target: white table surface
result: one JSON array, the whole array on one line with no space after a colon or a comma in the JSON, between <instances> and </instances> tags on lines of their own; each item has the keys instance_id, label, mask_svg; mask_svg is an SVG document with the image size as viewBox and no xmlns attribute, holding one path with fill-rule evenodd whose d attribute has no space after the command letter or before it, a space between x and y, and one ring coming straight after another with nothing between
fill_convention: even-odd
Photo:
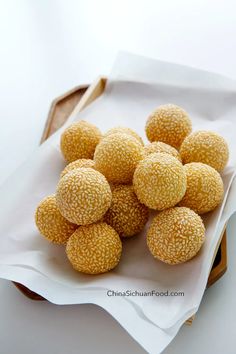
<instances>
[{"instance_id":1,"label":"white table surface","mask_svg":"<svg viewBox=\"0 0 236 354\"><path fill-rule=\"evenodd\" d=\"M170 1L140 1L136 0L102 1L10 0L0 1L0 143L0 183L11 174L20 163L32 153L39 143L49 106L52 99L76 85L90 82L99 75L108 74L117 51L121 49L160 59L193 66L221 73L236 79L236 23L235 18L236 6L235 1L194 0ZM129 353L140 354L145 352L110 315L98 307L91 305L67 306L58 306L45 302L34 302L21 295L10 282L0 279L0 354L37 354L114 353ZM169 354L199 353L232 354L236 352L236 244L235 240L236 228L236 217L233 217L228 226L228 270L225 276L205 293L200 309L192 326L184 326L164 353Z\"/></svg>"}]
</instances>

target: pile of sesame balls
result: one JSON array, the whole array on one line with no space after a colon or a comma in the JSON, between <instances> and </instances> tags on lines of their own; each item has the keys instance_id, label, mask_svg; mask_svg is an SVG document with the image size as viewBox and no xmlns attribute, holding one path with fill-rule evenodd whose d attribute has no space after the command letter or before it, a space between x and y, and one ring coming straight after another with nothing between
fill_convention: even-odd
<instances>
[{"instance_id":1,"label":"pile of sesame balls","mask_svg":"<svg viewBox=\"0 0 236 354\"><path fill-rule=\"evenodd\" d=\"M222 201L224 190L221 173L227 164L229 153L227 144L223 137L212 131L192 131L192 125L189 116L181 107L172 104L160 105L148 118L145 129L149 144L144 145L142 138L132 129L124 127L115 127L102 135L99 129L90 123L82 120L74 123L67 127L62 134L60 143L61 151L68 164L61 173L55 194L48 196L41 201L36 210L35 219L39 232L48 240L54 243L66 245L66 256L75 270L89 274L98 274L106 272L116 267L120 260L122 252L122 241L141 232L148 221L150 208L157 213L151 221L146 233L147 246L153 256L160 261L173 265L188 261L198 253L205 240L205 228L200 215L214 210Z\"/></svg>"}]
</instances>

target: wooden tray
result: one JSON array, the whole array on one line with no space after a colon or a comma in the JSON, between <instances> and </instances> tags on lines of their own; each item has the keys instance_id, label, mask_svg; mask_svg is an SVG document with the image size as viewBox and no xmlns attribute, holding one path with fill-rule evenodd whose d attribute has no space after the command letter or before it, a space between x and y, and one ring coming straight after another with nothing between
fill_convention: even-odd
<instances>
[{"instance_id":1,"label":"wooden tray","mask_svg":"<svg viewBox=\"0 0 236 354\"><path fill-rule=\"evenodd\" d=\"M90 86L86 85L76 87L53 101L50 109L41 141L42 143L65 123L72 115L83 110L88 105L103 93L106 83L106 78L99 78L95 83ZM224 230L215 253L215 256L211 271L209 275L207 286L208 287L215 283L227 270L227 259L226 236L226 231ZM21 292L29 298L35 300L45 300L44 298L20 284L15 282L14 283ZM186 322L191 323L192 322L192 318Z\"/></svg>"}]
</instances>

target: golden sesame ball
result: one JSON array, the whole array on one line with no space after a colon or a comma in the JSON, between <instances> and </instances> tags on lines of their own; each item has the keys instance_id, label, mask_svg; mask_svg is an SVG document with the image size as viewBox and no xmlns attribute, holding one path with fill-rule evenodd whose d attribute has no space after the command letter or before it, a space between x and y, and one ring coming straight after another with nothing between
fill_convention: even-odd
<instances>
[{"instance_id":1,"label":"golden sesame ball","mask_svg":"<svg viewBox=\"0 0 236 354\"><path fill-rule=\"evenodd\" d=\"M147 234L147 244L150 251L154 257L168 264L176 264L185 262L191 259L197 254L205 240L205 229L201 217L189 208L181 207L174 207L160 212L153 220Z\"/></svg>"},{"instance_id":2,"label":"golden sesame ball","mask_svg":"<svg viewBox=\"0 0 236 354\"><path fill-rule=\"evenodd\" d=\"M62 153L67 161L70 162L83 158L88 159L93 159L94 151L102 136L100 131L97 127L90 123L83 120L73 123L62 133L61 138L60 144Z\"/></svg>"},{"instance_id":3,"label":"golden sesame ball","mask_svg":"<svg viewBox=\"0 0 236 354\"><path fill-rule=\"evenodd\" d=\"M144 145L142 138L133 130L132 129L127 127L123 127L119 126L120 127L115 127L107 131L104 135L104 137L114 134L119 133L124 133L131 136L135 138L143 145Z\"/></svg>"},{"instance_id":4,"label":"golden sesame ball","mask_svg":"<svg viewBox=\"0 0 236 354\"><path fill-rule=\"evenodd\" d=\"M171 104L166 104L158 107L149 117L146 124L146 129L145 127L147 137L150 142L161 141L174 147L178 149L181 145L186 136L190 133L192 129L192 125L190 119L188 115L181 107Z\"/></svg>"},{"instance_id":5,"label":"golden sesame ball","mask_svg":"<svg viewBox=\"0 0 236 354\"><path fill-rule=\"evenodd\" d=\"M169 145L162 142L152 142L144 147L144 152L145 156L147 156L153 153L166 153L176 158L181 162L182 162L179 152L176 149Z\"/></svg>"},{"instance_id":6,"label":"golden sesame ball","mask_svg":"<svg viewBox=\"0 0 236 354\"><path fill-rule=\"evenodd\" d=\"M78 226L70 222L62 216L57 206L56 201L55 195L50 195L42 200L38 206L36 210L35 217L35 222L38 229L41 234L48 240L54 243L61 244L65 244L68 239L71 235L77 228Z\"/></svg>"},{"instance_id":7,"label":"golden sesame ball","mask_svg":"<svg viewBox=\"0 0 236 354\"><path fill-rule=\"evenodd\" d=\"M129 237L134 235L140 232L144 227L148 219L149 213L149 209L145 205L140 203L135 193L134 194L133 186L127 185L119 185L115 186L112 192L112 202L110 207L104 217L104 221L111 226L117 231L120 236L125 237Z\"/></svg>"},{"instance_id":8,"label":"golden sesame ball","mask_svg":"<svg viewBox=\"0 0 236 354\"><path fill-rule=\"evenodd\" d=\"M219 205L223 198L224 188L222 179L219 173L213 168L205 164L201 163L190 163L183 166L186 174L187 180L187 187L186 192L183 198L179 204L180 206L189 207L197 213L202 214L206 213L214 209Z\"/></svg>"},{"instance_id":9,"label":"golden sesame ball","mask_svg":"<svg viewBox=\"0 0 236 354\"><path fill-rule=\"evenodd\" d=\"M93 160L89 159L78 159L68 164L61 173L60 177L61 179L64 175L73 170L84 167L85 168L94 168L95 163L94 162Z\"/></svg>"},{"instance_id":10,"label":"golden sesame ball","mask_svg":"<svg viewBox=\"0 0 236 354\"><path fill-rule=\"evenodd\" d=\"M89 225L80 227L72 234L67 243L66 250L67 256L73 267L77 271L89 274L98 274L107 272L115 267L119 262L122 250L122 244L118 233L110 226L103 222L100 222Z\"/></svg>"},{"instance_id":11,"label":"golden sesame ball","mask_svg":"<svg viewBox=\"0 0 236 354\"><path fill-rule=\"evenodd\" d=\"M133 174L138 163L143 157L143 148L139 142L134 138L126 134L120 133L116 133L103 138L96 148L94 156L95 168L102 173L106 177L109 182L114 183L127 184L132 181Z\"/></svg>"},{"instance_id":12,"label":"golden sesame ball","mask_svg":"<svg viewBox=\"0 0 236 354\"><path fill-rule=\"evenodd\" d=\"M153 209L162 210L176 205L184 196L186 189L186 176L182 164L174 157L165 153L153 153L139 163L134 173L133 182L134 190L140 202Z\"/></svg>"},{"instance_id":13,"label":"golden sesame ball","mask_svg":"<svg viewBox=\"0 0 236 354\"><path fill-rule=\"evenodd\" d=\"M101 219L108 209L111 203L112 195L110 187L104 176L100 173L90 168L79 168L68 173L60 179L57 187L56 196L57 204L62 215L70 221L78 225L90 224Z\"/></svg>"},{"instance_id":14,"label":"golden sesame ball","mask_svg":"<svg viewBox=\"0 0 236 354\"><path fill-rule=\"evenodd\" d=\"M223 137L214 132L208 131L198 131L189 135L184 141L180 149L180 153L183 163L197 162L201 162L209 165L214 168L218 171L222 171L228 162L229 154L228 146L226 142Z\"/></svg>"}]
</instances>

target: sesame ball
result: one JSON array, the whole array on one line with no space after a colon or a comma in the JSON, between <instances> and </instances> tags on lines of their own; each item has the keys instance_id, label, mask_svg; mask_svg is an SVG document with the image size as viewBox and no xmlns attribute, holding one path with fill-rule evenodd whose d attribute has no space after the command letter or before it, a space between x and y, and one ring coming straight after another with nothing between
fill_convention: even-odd
<instances>
[{"instance_id":1,"label":"sesame ball","mask_svg":"<svg viewBox=\"0 0 236 354\"><path fill-rule=\"evenodd\" d=\"M147 156L153 153L166 153L176 158L181 162L182 162L179 152L176 149L169 145L162 142L152 142L144 147L144 152L145 156Z\"/></svg>"},{"instance_id":2,"label":"sesame ball","mask_svg":"<svg viewBox=\"0 0 236 354\"><path fill-rule=\"evenodd\" d=\"M143 157L143 148L139 142L134 138L126 134L120 133L116 133L103 138L96 148L94 156L95 168L102 173L106 177L109 182L116 184L129 184L132 180L133 174L138 163Z\"/></svg>"},{"instance_id":3,"label":"sesame ball","mask_svg":"<svg viewBox=\"0 0 236 354\"><path fill-rule=\"evenodd\" d=\"M174 147L178 149L181 145L186 136L190 133L192 129L192 125L190 119L188 115L181 107L171 104L166 104L158 107L149 117L146 124L146 129L145 127L147 137L150 142L161 141Z\"/></svg>"},{"instance_id":4,"label":"sesame ball","mask_svg":"<svg viewBox=\"0 0 236 354\"><path fill-rule=\"evenodd\" d=\"M68 173L59 180L56 193L56 200L60 211L63 216L70 221L78 225L90 224L101 219L108 209L110 207L112 195L110 187L104 176L100 173L90 168L79 168Z\"/></svg>"},{"instance_id":5,"label":"sesame ball","mask_svg":"<svg viewBox=\"0 0 236 354\"><path fill-rule=\"evenodd\" d=\"M38 206L36 210L35 217L35 222L37 227L39 231L45 238L51 242L58 244L65 244L68 239L78 226L70 222L62 216L57 206L56 201L55 195L50 195L43 199Z\"/></svg>"},{"instance_id":6,"label":"sesame ball","mask_svg":"<svg viewBox=\"0 0 236 354\"><path fill-rule=\"evenodd\" d=\"M183 198L179 204L180 206L189 207L197 213L202 214L206 213L214 209L219 205L223 198L224 188L222 179L219 173L213 168L205 164L201 163L190 163L183 166L186 174L187 180L187 187L186 192Z\"/></svg>"},{"instance_id":7,"label":"sesame ball","mask_svg":"<svg viewBox=\"0 0 236 354\"><path fill-rule=\"evenodd\" d=\"M162 210L176 205L184 196L186 189L186 176L182 164L174 157L165 153L153 153L139 163L135 171L133 181L134 190L140 202L153 209Z\"/></svg>"},{"instance_id":8,"label":"sesame ball","mask_svg":"<svg viewBox=\"0 0 236 354\"><path fill-rule=\"evenodd\" d=\"M110 207L104 217L104 221L115 229L121 237L129 237L134 235L140 232L144 227L148 219L149 213L149 209L145 205L140 203L135 193L134 194L133 186L127 185L119 185L115 186L112 192L112 202Z\"/></svg>"},{"instance_id":9,"label":"sesame ball","mask_svg":"<svg viewBox=\"0 0 236 354\"><path fill-rule=\"evenodd\" d=\"M147 234L147 244L150 251L154 257L164 262L172 265L185 262L191 259L197 254L205 240L205 229L201 217L189 208L181 207L174 207L160 212L153 220Z\"/></svg>"},{"instance_id":10,"label":"sesame ball","mask_svg":"<svg viewBox=\"0 0 236 354\"><path fill-rule=\"evenodd\" d=\"M60 144L62 153L65 159L69 162L75 161L75 160L84 158L87 159L93 159L94 151L102 136L100 131L97 127L90 123L83 120L73 123L62 133L61 138Z\"/></svg>"},{"instance_id":11,"label":"sesame ball","mask_svg":"<svg viewBox=\"0 0 236 354\"><path fill-rule=\"evenodd\" d=\"M218 171L222 171L228 162L229 154L228 146L226 142L223 137L214 132L208 131L198 131L189 135L184 141L180 149L180 153L183 163L197 162L201 162L209 165L214 168Z\"/></svg>"},{"instance_id":12,"label":"sesame ball","mask_svg":"<svg viewBox=\"0 0 236 354\"><path fill-rule=\"evenodd\" d=\"M119 133L124 133L131 136L135 138L143 145L144 145L142 138L133 130L130 128L126 127L122 127L118 126L120 127L115 127L107 131L104 135L104 137L114 134Z\"/></svg>"},{"instance_id":13,"label":"sesame ball","mask_svg":"<svg viewBox=\"0 0 236 354\"><path fill-rule=\"evenodd\" d=\"M95 163L94 162L93 160L89 159L78 159L68 164L61 173L60 177L61 179L64 175L73 170L84 167L85 168L94 168Z\"/></svg>"},{"instance_id":14,"label":"sesame ball","mask_svg":"<svg viewBox=\"0 0 236 354\"><path fill-rule=\"evenodd\" d=\"M118 233L110 226L103 222L99 222L94 224L79 227L71 236L67 242L66 249L67 256L73 267L77 271L89 274L98 274L107 272L115 267L119 262L122 250L122 244Z\"/></svg>"}]
</instances>

